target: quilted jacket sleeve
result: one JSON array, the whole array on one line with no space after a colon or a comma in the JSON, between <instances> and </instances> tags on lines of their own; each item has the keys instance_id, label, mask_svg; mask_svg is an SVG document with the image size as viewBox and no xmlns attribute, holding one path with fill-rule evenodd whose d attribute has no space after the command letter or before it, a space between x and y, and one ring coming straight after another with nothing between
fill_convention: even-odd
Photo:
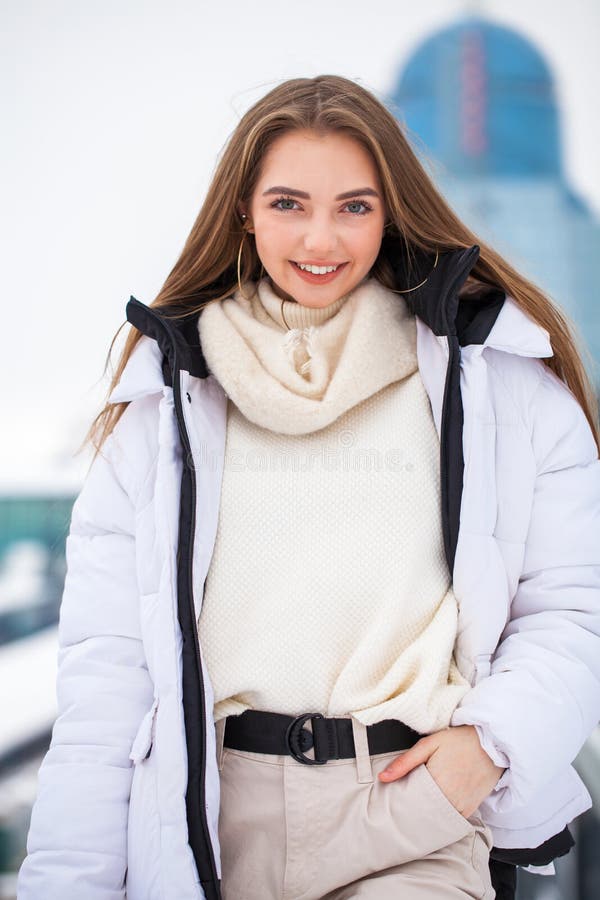
<instances>
[{"instance_id":1,"label":"quilted jacket sleeve","mask_svg":"<svg viewBox=\"0 0 600 900\"><path fill-rule=\"evenodd\" d=\"M475 724L483 746L497 765L507 768L495 786L494 793L506 787L509 806L526 805L531 796L571 764L600 719L600 463L593 435L581 407L566 386L546 367L530 404L532 439L537 471L523 568L508 620L491 663L490 676L482 679L467 693L451 719L451 725Z\"/></svg>"},{"instance_id":2,"label":"quilted jacket sleeve","mask_svg":"<svg viewBox=\"0 0 600 900\"><path fill-rule=\"evenodd\" d=\"M18 900L68 900L75 897L90 900L116 900L125 897L128 803L133 771L129 753L137 729L154 696L141 639L135 557L134 475L127 467L114 432L91 467L82 490L74 504L66 549L67 571L59 618L57 695L58 715L53 728L50 746L39 771L38 792L32 814L25 859L18 874Z\"/></svg>"}]
</instances>

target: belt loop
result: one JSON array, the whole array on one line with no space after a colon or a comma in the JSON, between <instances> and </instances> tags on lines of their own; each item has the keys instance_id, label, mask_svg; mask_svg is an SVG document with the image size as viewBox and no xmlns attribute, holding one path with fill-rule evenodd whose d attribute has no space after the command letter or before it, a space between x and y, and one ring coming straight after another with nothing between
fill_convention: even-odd
<instances>
[{"instance_id":1,"label":"belt loop","mask_svg":"<svg viewBox=\"0 0 600 900\"><path fill-rule=\"evenodd\" d=\"M357 779L359 783L374 782L374 777L371 762L371 758L368 743L367 726L351 715L351 717L356 759Z\"/></svg>"},{"instance_id":2,"label":"belt loop","mask_svg":"<svg viewBox=\"0 0 600 900\"><path fill-rule=\"evenodd\" d=\"M227 718L226 715L215 722L216 742L216 750L218 770L221 772L223 767L224 747L224 735Z\"/></svg>"}]
</instances>

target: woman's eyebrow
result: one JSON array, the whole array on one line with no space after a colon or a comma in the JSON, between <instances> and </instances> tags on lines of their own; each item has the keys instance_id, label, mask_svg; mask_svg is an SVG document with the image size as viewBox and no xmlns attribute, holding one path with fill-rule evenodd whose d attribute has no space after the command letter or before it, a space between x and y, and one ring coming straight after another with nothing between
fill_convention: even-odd
<instances>
[{"instance_id":1,"label":"woman's eyebrow","mask_svg":"<svg viewBox=\"0 0 600 900\"><path fill-rule=\"evenodd\" d=\"M310 199L310 194L300 190L282 186L273 186L263 192L263 196L274 194L284 193L304 199ZM369 187L364 187L359 189L341 193L334 198L336 200L348 199L360 195L365 195L379 197L378 192Z\"/></svg>"}]
</instances>

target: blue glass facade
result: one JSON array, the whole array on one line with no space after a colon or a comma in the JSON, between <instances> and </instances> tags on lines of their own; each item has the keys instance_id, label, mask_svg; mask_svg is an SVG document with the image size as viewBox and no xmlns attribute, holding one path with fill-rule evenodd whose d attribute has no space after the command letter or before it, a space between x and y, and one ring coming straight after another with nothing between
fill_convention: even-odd
<instances>
[{"instance_id":1,"label":"blue glass facade","mask_svg":"<svg viewBox=\"0 0 600 900\"><path fill-rule=\"evenodd\" d=\"M469 16L426 39L410 57L390 94L390 107L414 137L413 143L443 193L464 221L484 240L491 242L509 261L538 284L572 317L589 372L600 389L600 311L598 297L600 282L595 260L600 250L600 226L581 197L577 196L567 182L563 167L560 117L552 71L540 51L526 38L512 30L482 18Z\"/></svg>"}]
</instances>

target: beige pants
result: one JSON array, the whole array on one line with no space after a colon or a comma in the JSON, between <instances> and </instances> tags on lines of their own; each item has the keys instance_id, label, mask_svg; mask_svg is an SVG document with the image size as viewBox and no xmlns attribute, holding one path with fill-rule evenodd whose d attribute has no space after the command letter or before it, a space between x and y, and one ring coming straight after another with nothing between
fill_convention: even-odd
<instances>
[{"instance_id":1,"label":"beige pants","mask_svg":"<svg viewBox=\"0 0 600 900\"><path fill-rule=\"evenodd\" d=\"M453 898L476 898L490 900L495 897L489 871L489 853L494 837L477 812L467 819L451 804L423 763L395 782L382 783L376 777L401 750L369 756L366 727L352 717L357 758L332 760L323 765L305 765L286 755L262 754L223 747L224 718L216 722L217 746L221 783L220 832L223 900L392 900L449 900Z\"/></svg>"}]
</instances>

